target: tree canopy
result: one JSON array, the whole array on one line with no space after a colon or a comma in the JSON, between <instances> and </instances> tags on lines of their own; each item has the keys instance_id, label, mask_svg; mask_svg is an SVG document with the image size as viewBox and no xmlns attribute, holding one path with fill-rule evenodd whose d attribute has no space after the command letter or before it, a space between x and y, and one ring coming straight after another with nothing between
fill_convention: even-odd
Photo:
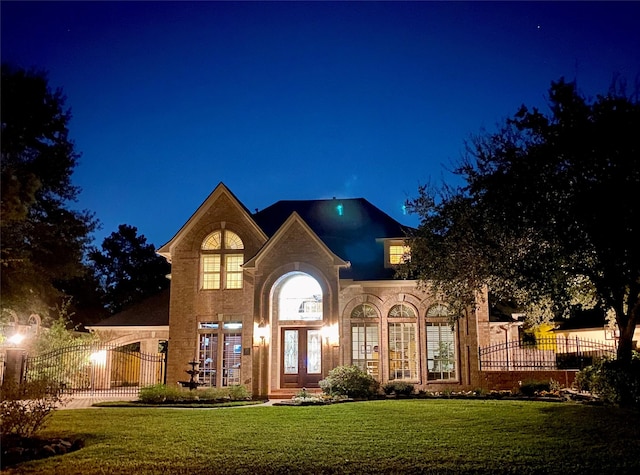
<instances>
[{"instance_id":1,"label":"tree canopy","mask_svg":"<svg viewBox=\"0 0 640 475\"><path fill-rule=\"evenodd\" d=\"M579 93L576 84L562 80L552 83L548 96L549 114L523 106L494 133L483 133L471 140L456 172L465 182L459 188L423 186L408 208L422 218L417 231L411 237L411 259L403 271L445 295L450 303L461 308L473 304L477 291L487 287L498 298L510 299L523 306L530 318L542 319L561 315L566 316L577 309L599 307L613 315L620 331L618 358L623 361L630 361L633 335L640 311L640 106L637 97L628 97L619 87L590 101Z\"/></svg>"},{"instance_id":2,"label":"tree canopy","mask_svg":"<svg viewBox=\"0 0 640 475\"><path fill-rule=\"evenodd\" d=\"M0 259L2 307L26 314L34 312L44 315L64 297L63 287L65 282L83 274L85 268L82 260L90 240L90 234L98 225L91 212L70 209L70 204L77 200L80 189L72 184L71 177L79 157L69 136L68 124L72 114L65 107L65 97L60 89L53 90L49 87L46 72L19 70L3 63L1 97L1 215L0 230L2 237Z\"/></svg>"},{"instance_id":3,"label":"tree canopy","mask_svg":"<svg viewBox=\"0 0 640 475\"><path fill-rule=\"evenodd\" d=\"M100 251L94 248L89 254L89 259L92 263L95 274L99 279L105 293L105 304L113 314L133 304L158 293L170 285L166 275L170 273L170 266L164 258L156 254L154 245L147 243L146 236L137 234L137 228L126 224L118 226L118 231L105 238Z\"/></svg>"}]
</instances>

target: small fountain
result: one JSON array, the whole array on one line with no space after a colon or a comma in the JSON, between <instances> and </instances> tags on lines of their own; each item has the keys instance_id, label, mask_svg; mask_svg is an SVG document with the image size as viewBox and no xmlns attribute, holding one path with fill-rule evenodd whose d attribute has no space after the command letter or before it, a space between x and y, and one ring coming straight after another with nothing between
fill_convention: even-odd
<instances>
[{"instance_id":1,"label":"small fountain","mask_svg":"<svg viewBox=\"0 0 640 475\"><path fill-rule=\"evenodd\" d=\"M195 367L199 365L199 361L192 361L188 363L191 367L190 371L189 369L184 371L191 376L189 381L177 381L183 387L188 388L191 390L197 389L197 387L202 385L203 383L197 381L196 379L200 372L200 370Z\"/></svg>"}]
</instances>

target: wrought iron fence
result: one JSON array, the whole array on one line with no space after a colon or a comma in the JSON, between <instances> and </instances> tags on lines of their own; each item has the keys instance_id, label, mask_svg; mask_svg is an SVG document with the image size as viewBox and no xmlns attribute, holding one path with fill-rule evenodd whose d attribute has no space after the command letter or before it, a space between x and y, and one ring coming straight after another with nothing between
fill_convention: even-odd
<instances>
[{"instance_id":1,"label":"wrought iron fence","mask_svg":"<svg viewBox=\"0 0 640 475\"><path fill-rule=\"evenodd\" d=\"M479 348L479 354L480 370L514 371L581 369L592 364L599 358L616 356L616 345L604 343L602 341L558 336L546 338L539 338L532 342L526 342L519 340L496 344Z\"/></svg>"},{"instance_id":2,"label":"wrought iron fence","mask_svg":"<svg viewBox=\"0 0 640 475\"><path fill-rule=\"evenodd\" d=\"M23 379L27 381L45 378L54 383L66 394L108 394L113 395L136 394L141 387L165 382L166 374L166 354L149 354L141 353L136 345L118 346L99 344L81 344L58 349L42 355L27 357Z\"/></svg>"}]
</instances>

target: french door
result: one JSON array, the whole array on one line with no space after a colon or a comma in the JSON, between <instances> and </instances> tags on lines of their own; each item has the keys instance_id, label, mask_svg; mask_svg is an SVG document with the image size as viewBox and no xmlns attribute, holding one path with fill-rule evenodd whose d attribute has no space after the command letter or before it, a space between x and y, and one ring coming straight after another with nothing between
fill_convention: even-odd
<instances>
[{"instance_id":1,"label":"french door","mask_svg":"<svg viewBox=\"0 0 640 475\"><path fill-rule=\"evenodd\" d=\"M281 332L281 377L281 387L286 388L310 388L319 387L319 382L322 378L322 338L320 328L300 328L282 327Z\"/></svg>"}]
</instances>

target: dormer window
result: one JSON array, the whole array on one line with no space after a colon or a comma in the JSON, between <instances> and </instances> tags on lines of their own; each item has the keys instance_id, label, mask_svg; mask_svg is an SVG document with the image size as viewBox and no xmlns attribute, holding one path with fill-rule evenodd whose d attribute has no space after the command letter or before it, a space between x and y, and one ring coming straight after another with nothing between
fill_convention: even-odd
<instances>
[{"instance_id":1,"label":"dormer window","mask_svg":"<svg viewBox=\"0 0 640 475\"><path fill-rule=\"evenodd\" d=\"M393 267L404 263L410 261L410 247L405 244L403 240L396 240L392 241L388 241L385 246L385 267Z\"/></svg>"},{"instance_id":2,"label":"dormer window","mask_svg":"<svg viewBox=\"0 0 640 475\"><path fill-rule=\"evenodd\" d=\"M206 290L231 289L241 289L243 285L243 276L242 265L244 261L244 254L238 251L243 250L244 246L242 241L238 235L231 231L224 229L215 231L207 236L203 241L201 248L201 289Z\"/></svg>"}]
</instances>

